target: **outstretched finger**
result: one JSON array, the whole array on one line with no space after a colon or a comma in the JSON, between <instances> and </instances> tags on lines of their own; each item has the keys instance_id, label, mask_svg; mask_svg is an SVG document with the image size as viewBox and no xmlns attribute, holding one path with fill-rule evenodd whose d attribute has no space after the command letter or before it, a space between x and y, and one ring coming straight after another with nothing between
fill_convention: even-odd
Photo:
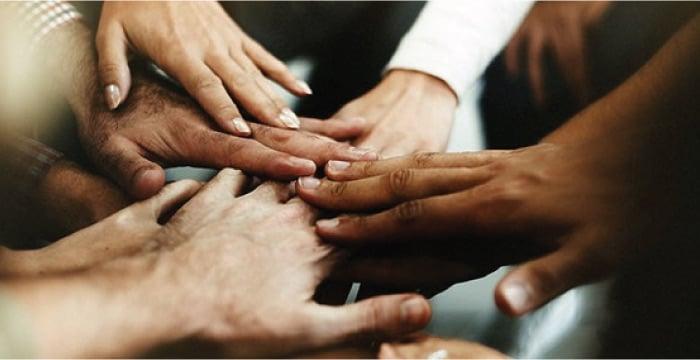
<instances>
[{"instance_id":1,"label":"outstretched finger","mask_svg":"<svg viewBox=\"0 0 700 360\"><path fill-rule=\"evenodd\" d=\"M402 202L460 191L476 186L490 179L491 175L485 167L478 168L416 169L400 169L379 176L343 182L306 177L299 178L296 183L296 190L300 197L311 204L322 208L340 211L364 211L389 208Z\"/></svg>"},{"instance_id":2,"label":"outstretched finger","mask_svg":"<svg viewBox=\"0 0 700 360\"><path fill-rule=\"evenodd\" d=\"M488 164L497 159L510 153L510 150L484 150L486 151L455 153L437 153L433 152L423 153L419 153L407 156L377 161L360 161L351 163L342 161L330 161L325 168L325 172L329 179L340 181L344 181L365 178L384 174L402 169L447 168L466 167L470 168L482 166Z\"/></svg>"}]
</instances>

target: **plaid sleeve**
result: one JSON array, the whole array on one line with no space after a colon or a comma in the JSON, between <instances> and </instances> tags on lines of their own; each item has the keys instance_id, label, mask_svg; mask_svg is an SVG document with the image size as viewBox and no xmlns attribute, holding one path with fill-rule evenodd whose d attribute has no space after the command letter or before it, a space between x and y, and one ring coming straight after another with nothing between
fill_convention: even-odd
<instances>
[{"instance_id":1,"label":"plaid sleeve","mask_svg":"<svg viewBox=\"0 0 700 360\"><path fill-rule=\"evenodd\" d=\"M42 38L55 29L77 20L81 18L81 14L76 10L74 6L67 2L59 0L33 0L29 1L14 1L3 3L0 5L6 8L19 23L22 28L28 32L31 39L30 49L35 48Z\"/></svg>"},{"instance_id":2,"label":"plaid sleeve","mask_svg":"<svg viewBox=\"0 0 700 360\"><path fill-rule=\"evenodd\" d=\"M21 195L31 195L34 191L36 187L43 178L54 163L63 157L61 153L39 142L25 137L5 135L0 138L0 172L4 184Z\"/></svg>"}]
</instances>

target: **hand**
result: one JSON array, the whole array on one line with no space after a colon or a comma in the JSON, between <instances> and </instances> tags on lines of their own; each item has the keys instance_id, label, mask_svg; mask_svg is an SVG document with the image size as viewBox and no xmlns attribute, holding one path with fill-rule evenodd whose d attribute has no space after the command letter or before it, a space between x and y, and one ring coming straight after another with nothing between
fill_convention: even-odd
<instances>
[{"instance_id":1,"label":"hand","mask_svg":"<svg viewBox=\"0 0 700 360\"><path fill-rule=\"evenodd\" d=\"M229 94L252 115L265 124L287 128L296 129L300 127L299 119L269 85L267 77L296 95L310 95L312 90L303 81L297 80L285 65L242 31L216 1L189 2L149 2L135 3L123 1L110 1L103 4L96 42L99 59L99 71L101 80L105 87L105 99L110 109L115 109L128 97L131 81L127 53L129 49L149 58L181 83L223 130L241 136L249 136L251 131Z\"/></svg>"},{"instance_id":2,"label":"hand","mask_svg":"<svg viewBox=\"0 0 700 360\"><path fill-rule=\"evenodd\" d=\"M357 146L376 150L384 157L393 157L421 151L440 151L446 148L458 100L446 83L429 75L418 72L405 70L392 70L377 86L366 94L345 105L332 117L342 119L362 118L368 121L369 128L363 135L352 143Z\"/></svg>"},{"instance_id":3,"label":"hand","mask_svg":"<svg viewBox=\"0 0 700 360\"><path fill-rule=\"evenodd\" d=\"M437 358L460 359L504 359L508 358L506 355L480 344L456 339L445 339L429 336L422 335L409 338L402 342L386 343L382 344L378 356L379 359L433 359Z\"/></svg>"},{"instance_id":4,"label":"hand","mask_svg":"<svg viewBox=\"0 0 700 360\"><path fill-rule=\"evenodd\" d=\"M598 141L575 144L543 144L513 151L491 151L457 154L423 154L375 162L357 162L341 169L329 163L325 172L331 180L300 179L297 183L298 196L315 206L340 211L377 212L369 215L344 216L317 222L317 233L330 242L351 246L398 246L415 240L451 252L479 239L490 239L494 249L480 251L487 257L500 247L529 250L525 252L514 251L512 259L537 257L516 268L501 281L496 290L496 302L508 314L522 314L533 310L557 295L575 286L607 276L628 258L651 236L651 220L637 211L631 199L645 198L639 195L652 191L637 170L636 151L625 151L602 138ZM504 261L493 265L504 265L511 262Z\"/></svg>"},{"instance_id":5,"label":"hand","mask_svg":"<svg viewBox=\"0 0 700 360\"><path fill-rule=\"evenodd\" d=\"M156 195L147 200L133 204L97 223L63 238L45 247L36 250L16 251L0 248L0 273L4 276L32 276L81 271L117 258L157 248L161 245L154 240L160 229L159 220L173 211L197 192L201 185L194 181L184 180L167 186ZM91 183L82 178L83 186L78 182L69 182L80 190L78 196L96 196L98 201L103 196L90 191ZM78 204L69 204L68 208L75 206L79 208L95 206L80 200ZM66 176L74 176L75 168L71 166L61 172L67 172ZM58 199L59 202L73 202L73 199ZM70 187L66 187L69 192L74 190ZM59 208L65 205L57 204ZM96 214L102 216L106 214Z\"/></svg>"},{"instance_id":6,"label":"hand","mask_svg":"<svg viewBox=\"0 0 700 360\"><path fill-rule=\"evenodd\" d=\"M38 209L46 220L59 233L63 235L72 233L99 221L125 207L130 203L125 195L109 181L99 176L93 174L66 160L61 160L52 165L44 178L38 186L35 198Z\"/></svg>"},{"instance_id":7,"label":"hand","mask_svg":"<svg viewBox=\"0 0 700 360\"><path fill-rule=\"evenodd\" d=\"M336 307L320 305L312 301L315 289L326 276L340 254L330 246L323 244L314 233L313 224L317 216L314 210L299 199L291 199L288 184L265 183L249 194L240 196L247 180L238 172L226 168L172 217L157 237L161 243L175 248L163 254L156 273L164 275L163 283L173 283L182 294L171 298L181 304L195 334L204 339L224 342L230 346L229 356L244 356L277 355L312 347L322 347L358 338L394 336L414 331L428 323L430 310L424 298L409 294L384 296L346 306Z\"/></svg>"},{"instance_id":8,"label":"hand","mask_svg":"<svg viewBox=\"0 0 700 360\"><path fill-rule=\"evenodd\" d=\"M79 117L79 134L83 145L98 167L113 178L135 198L145 198L157 192L164 184L164 172L160 165L197 165L221 168L232 166L253 174L284 180L315 173L317 165L321 165L332 159L355 160L376 158L376 154L349 146L312 133L280 129L252 123L252 138L241 138L222 133L213 128L205 114L187 98L169 90L155 79L145 79L137 77L128 100L119 110L111 112L94 109L91 116ZM333 120L323 122L309 119L303 121L301 128L342 139L352 137L362 131L364 125L360 122Z\"/></svg>"},{"instance_id":9,"label":"hand","mask_svg":"<svg viewBox=\"0 0 700 360\"><path fill-rule=\"evenodd\" d=\"M544 64L543 57L550 51L565 81L575 97L582 105L587 103L591 95L588 72L587 45L589 31L597 25L609 7L610 1L584 1L582 2L537 2L507 46L505 53L505 60L508 71L513 76L518 76L524 66L521 62L521 51L525 51L527 55L527 71L535 103L541 107L545 104L547 97L544 80Z\"/></svg>"}]
</instances>

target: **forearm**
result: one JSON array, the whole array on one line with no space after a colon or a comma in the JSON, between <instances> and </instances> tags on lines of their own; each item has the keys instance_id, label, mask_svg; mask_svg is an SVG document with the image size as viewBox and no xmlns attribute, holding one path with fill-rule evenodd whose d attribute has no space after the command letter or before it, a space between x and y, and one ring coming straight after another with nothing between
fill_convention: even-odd
<instances>
[{"instance_id":1,"label":"forearm","mask_svg":"<svg viewBox=\"0 0 700 360\"><path fill-rule=\"evenodd\" d=\"M96 55L93 44L94 36L83 22L72 22L48 34L43 40L41 50L43 54L45 68L54 81L55 90L67 99L79 122L90 118L93 109L97 106L104 107L97 77Z\"/></svg>"},{"instance_id":2,"label":"forearm","mask_svg":"<svg viewBox=\"0 0 700 360\"><path fill-rule=\"evenodd\" d=\"M184 302L184 298L176 296L176 289L163 276L155 257L140 257L116 262L96 270L71 275L9 281L2 285L0 289L25 310L29 320L37 357L111 357L136 355L157 345L177 340L189 334L190 324L178 315L191 305Z\"/></svg>"},{"instance_id":3,"label":"forearm","mask_svg":"<svg viewBox=\"0 0 700 360\"><path fill-rule=\"evenodd\" d=\"M673 145L697 132L697 118L700 113L700 102L696 101L700 90L700 68L697 64L697 60L700 56L700 14L692 20L665 44L646 65L624 83L612 92L577 115L566 124L543 140L547 142L560 142L583 141L604 137L625 144L632 142L647 147L649 151L659 150L658 146Z\"/></svg>"}]
</instances>

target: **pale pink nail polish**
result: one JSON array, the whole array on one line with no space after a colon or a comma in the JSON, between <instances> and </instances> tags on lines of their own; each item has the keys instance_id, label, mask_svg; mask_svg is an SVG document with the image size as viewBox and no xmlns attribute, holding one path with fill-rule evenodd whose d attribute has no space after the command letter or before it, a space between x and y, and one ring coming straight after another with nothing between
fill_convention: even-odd
<instances>
[{"instance_id":1,"label":"pale pink nail polish","mask_svg":"<svg viewBox=\"0 0 700 360\"><path fill-rule=\"evenodd\" d=\"M297 180L301 188L306 189L312 190L318 188L320 185L321 181L318 179L314 177L302 177Z\"/></svg>"}]
</instances>

